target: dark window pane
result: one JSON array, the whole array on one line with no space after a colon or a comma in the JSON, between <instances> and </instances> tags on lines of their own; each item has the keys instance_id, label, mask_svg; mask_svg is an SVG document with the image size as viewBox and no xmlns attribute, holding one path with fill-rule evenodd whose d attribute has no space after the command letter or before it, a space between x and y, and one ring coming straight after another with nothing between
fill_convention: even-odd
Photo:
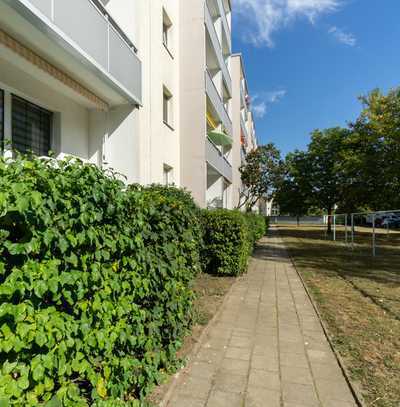
<instances>
[{"instance_id":1,"label":"dark window pane","mask_svg":"<svg viewBox=\"0 0 400 407\"><path fill-rule=\"evenodd\" d=\"M12 142L13 148L23 153L30 151L38 155L48 155L50 149L52 113L27 101L13 95L12 100Z\"/></svg>"}]
</instances>

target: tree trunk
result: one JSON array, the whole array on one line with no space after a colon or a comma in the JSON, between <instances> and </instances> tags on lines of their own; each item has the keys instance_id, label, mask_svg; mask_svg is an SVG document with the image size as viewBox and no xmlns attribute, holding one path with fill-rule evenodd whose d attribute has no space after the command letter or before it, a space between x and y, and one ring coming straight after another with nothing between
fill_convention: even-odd
<instances>
[{"instance_id":1,"label":"tree trunk","mask_svg":"<svg viewBox=\"0 0 400 407\"><path fill-rule=\"evenodd\" d=\"M329 235L332 231L332 208L329 207L328 210L328 217L327 228L327 232Z\"/></svg>"},{"instance_id":2,"label":"tree trunk","mask_svg":"<svg viewBox=\"0 0 400 407\"><path fill-rule=\"evenodd\" d=\"M297 214L296 218L297 222L297 227L301 226L300 225L300 218Z\"/></svg>"}]
</instances>

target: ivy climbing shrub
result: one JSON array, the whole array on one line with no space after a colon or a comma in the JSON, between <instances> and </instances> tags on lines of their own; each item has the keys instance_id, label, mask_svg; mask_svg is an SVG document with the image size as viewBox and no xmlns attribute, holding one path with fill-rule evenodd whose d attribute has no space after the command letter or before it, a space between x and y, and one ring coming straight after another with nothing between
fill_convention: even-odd
<instances>
[{"instance_id":1,"label":"ivy climbing shrub","mask_svg":"<svg viewBox=\"0 0 400 407\"><path fill-rule=\"evenodd\" d=\"M204 248L202 254L202 261L204 270L208 273L222 275L230 275L234 276L239 275L246 271L248 259L252 246L252 239L247 221L244 214L239 211L235 211L223 209L218 209L214 210L202 210L202 221L204 232Z\"/></svg>"},{"instance_id":2,"label":"ivy climbing shrub","mask_svg":"<svg viewBox=\"0 0 400 407\"><path fill-rule=\"evenodd\" d=\"M154 187L148 189L136 186L126 189L116 174L104 172L93 165L88 165L74 159L59 161L20 156L13 160L0 159L0 405L33 406L41 405L52 406L136 406L158 380L160 372L174 367L176 351L189 327L193 297L191 282L200 269L197 213L186 194L186 202L180 199L181 192Z\"/></svg>"}]
</instances>

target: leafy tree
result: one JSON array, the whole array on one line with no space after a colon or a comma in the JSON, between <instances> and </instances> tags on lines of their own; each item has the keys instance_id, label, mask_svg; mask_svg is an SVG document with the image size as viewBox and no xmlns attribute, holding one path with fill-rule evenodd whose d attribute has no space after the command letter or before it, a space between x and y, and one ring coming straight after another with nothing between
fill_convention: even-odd
<instances>
[{"instance_id":1,"label":"leafy tree","mask_svg":"<svg viewBox=\"0 0 400 407\"><path fill-rule=\"evenodd\" d=\"M355 185L353 189L364 205L376 210L396 208L400 206L400 88L395 88L384 95L378 88L367 95L360 98L364 108L357 120L349 126L352 130L351 143L351 152L348 156L346 162L348 176L354 180Z\"/></svg>"},{"instance_id":2,"label":"leafy tree","mask_svg":"<svg viewBox=\"0 0 400 407\"><path fill-rule=\"evenodd\" d=\"M311 142L308 147L307 158L310 164L310 177L309 181L311 186L312 200L319 207L324 210L331 216L336 206L340 203L343 196L344 174L343 157L345 156L347 147L347 140L350 135L350 130L337 127L323 130L315 130L312 134ZM328 232L331 232L331 218L329 215L328 220Z\"/></svg>"},{"instance_id":3,"label":"leafy tree","mask_svg":"<svg viewBox=\"0 0 400 407\"><path fill-rule=\"evenodd\" d=\"M272 199L277 187L282 180L283 170L283 164L281 159L280 152L272 142L268 144L261 146L249 153L246 157L246 162L240 168L241 178L243 185L243 189L240 195L240 199L238 204L238 208L244 208L249 212L259 199L264 198L268 200Z\"/></svg>"},{"instance_id":4,"label":"leafy tree","mask_svg":"<svg viewBox=\"0 0 400 407\"><path fill-rule=\"evenodd\" d=\"M279 206L282 213L286 213L297 218L297 222L299 225L299 218L305 215L309 211L311 204L311 186L310 182L311 166L306 152L296 151L287 155L285 162L285 176L276 194L275 200Z\"/></svg>"}]
</instances>

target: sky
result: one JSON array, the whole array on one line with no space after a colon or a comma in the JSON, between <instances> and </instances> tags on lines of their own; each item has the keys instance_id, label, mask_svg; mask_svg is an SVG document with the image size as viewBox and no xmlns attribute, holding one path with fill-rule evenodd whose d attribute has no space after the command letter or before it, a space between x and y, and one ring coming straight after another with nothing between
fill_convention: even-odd
<instances>
[{"instance_id":1,"label":"sky","mask_svg":"<svg viewBox=\"0 0 400 407\"><path fill-rule=\"evenodd\" d=\"M283 155L296 149L305 149L310 139L310 134L313 130L346 125L358 116L362 108L357 96L364 95L378 87L384 91L400 85L400 0L233 0L233 52L240 52L244 55L245 67L256 123L257 135L261 143L274 142L280 149Z\"/></svg>"}]
</instances>

